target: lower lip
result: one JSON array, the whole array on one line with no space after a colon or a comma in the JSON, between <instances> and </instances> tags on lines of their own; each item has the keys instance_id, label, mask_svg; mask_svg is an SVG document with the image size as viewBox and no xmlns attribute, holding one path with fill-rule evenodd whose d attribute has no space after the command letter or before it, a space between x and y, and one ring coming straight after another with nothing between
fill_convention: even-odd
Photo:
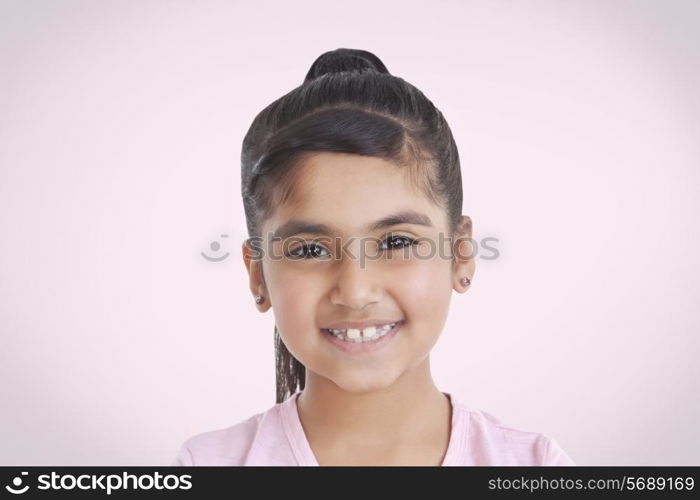
<instances>
[{"instance_id":1,"label":"lower lip","mask_svg":"<svg viewBox=\"0 0 700 500\"><path fill-rule=\"evenodd\" d=\"M393 339L403 325L404 321L402 320L396 324L393 328L380 338L367 342L357 342L341 340L325 330L321 330L321 333L334 345L344 352L355 354L370 353L380 349Z\"/></svg>"}]
</instances>

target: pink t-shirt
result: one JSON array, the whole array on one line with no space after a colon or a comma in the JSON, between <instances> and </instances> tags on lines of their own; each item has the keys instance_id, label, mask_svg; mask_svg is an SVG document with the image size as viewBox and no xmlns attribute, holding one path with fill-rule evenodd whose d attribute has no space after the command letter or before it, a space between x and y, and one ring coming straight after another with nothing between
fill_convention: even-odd
<instances>
[{"instance_id":1,"label":"pink t-shirt","mask_svg":"<svg viewBox=\"0 0 700 500\"><path fill-rule=\"evenodd\" d=\"M204 432L191 437L184 442L171 465L198 466L319 466L307 439L298 414L296 400L301 392L297 391L286 400L273 406L267 410L226 428ZM576 465L554 439L537 432L517 429L504 425L500 420L484 411L468 408L450 393L444 392L452 404L452 420L450 440L442 466L499 466L503 465L552 466Z\"/></svg>"}]
</instances>

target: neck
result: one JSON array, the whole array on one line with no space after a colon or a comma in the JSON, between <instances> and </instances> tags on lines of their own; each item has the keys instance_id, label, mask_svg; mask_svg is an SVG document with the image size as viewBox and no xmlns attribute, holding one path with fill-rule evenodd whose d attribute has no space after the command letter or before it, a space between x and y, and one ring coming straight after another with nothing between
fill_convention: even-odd
<instances>
[{"instance_id":1,"label":"neck","mask_svg":"<svg viewBox=\"0 0 700 500\"><path fill-rule=\"evenodd\" d=\"M443 432L446 424L449 430L451 414L450 400L433 384L428 355L421 364L406 372L390 386L363 392L352 392L345 390L329 379L307 370L304 389L297 399L299 417L309 439L342 441L389 447L414 440L419 436L434 432Z\"/></svg>"}]
</instances>

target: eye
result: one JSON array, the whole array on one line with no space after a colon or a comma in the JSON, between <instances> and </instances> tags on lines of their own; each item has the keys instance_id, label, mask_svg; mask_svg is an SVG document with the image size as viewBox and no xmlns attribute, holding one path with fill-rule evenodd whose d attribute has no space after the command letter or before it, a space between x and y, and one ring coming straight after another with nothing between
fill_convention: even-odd
<instances>
[{"instance_id":1,"label":"eye","mask_svg":"<svg viewBox=\"0 0 700 500\"><path fill-rule=\"evenodd\" d=\"M304 244L290 251L287 256L293 259L306 260L312 258L324 257L327 255L320 255L320 252L326 250L325 248L315 243L309 244Z\"/></svg>"},{"instance_id":2,"label":"eye","mask_svg":"<svg viewBox=\"0 0 700 500\"><path fill-rule=\"evenodd\" d=\"M417 241L409 237L405 236L392 236L383 241L382 243L388 242L390 246L389 250L404 248L409 246L417 244ZM398 246L393 242L398 242L396 241L400 242Z\"/></svg>"}]
</instances>

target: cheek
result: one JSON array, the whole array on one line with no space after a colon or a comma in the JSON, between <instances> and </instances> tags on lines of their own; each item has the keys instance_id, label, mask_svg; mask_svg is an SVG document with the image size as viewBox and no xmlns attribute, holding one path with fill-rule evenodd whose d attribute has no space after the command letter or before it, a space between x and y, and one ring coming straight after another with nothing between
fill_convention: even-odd
<instances>
[{"instance_id":1,"label":"cheek","mask_svg":"<svg viewBox=\"0 0 700 500\"><path fill-rule=\"evenodd\" d=\"M318 305L318 295L319 291L315 289L313 284L304 273L286 271L283 269L277 268L269 273L271 278L272 310L276 324L285 343L290 351L298 358L303 357L301 353L310 346L309 337L316 333L314 329L316 324L315 316Z\"/></svg>"},{"instance_id":2,"label":"cheek","mask_svg":"<svg viewBox=\"0 0 700 500\"><path fill-rule=\"evenodd\" d=\"M435 308L448 302L451 296L451 267L443 261L437 259L415 262L408 266L404 266L400 277L403 297L406 303L406 307L419 310Z\"/></svg>"},{"instance_id":3,"label":"cheek","mask_svg":"<svg viewBox=\"0 0 700 500\"><path fill-rule=\"evenodd\" d=\"M449 263L438 259L414 263L410 266L404 266L401 285L401 307L414 327L411 331L420 332L421 339L430 342L434 341L442 330L447 316L452 291L451 284L451 269Z\"/></svg>"}]
</instances>

